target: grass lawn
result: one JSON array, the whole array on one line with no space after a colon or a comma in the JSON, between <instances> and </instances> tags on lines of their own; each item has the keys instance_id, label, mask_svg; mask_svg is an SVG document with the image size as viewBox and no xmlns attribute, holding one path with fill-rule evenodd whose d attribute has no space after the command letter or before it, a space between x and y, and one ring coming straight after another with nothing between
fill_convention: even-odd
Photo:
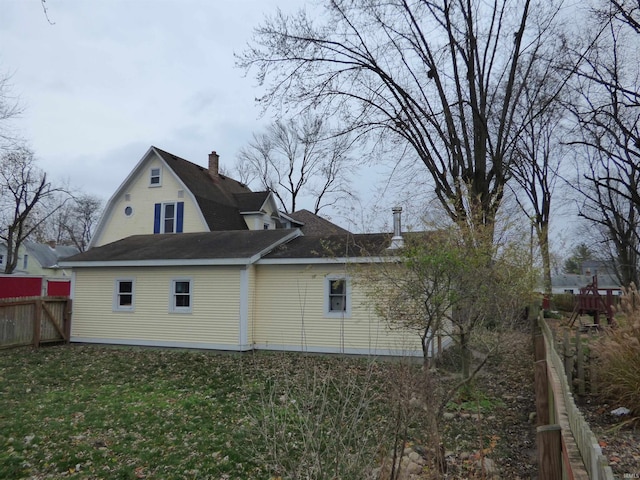
<instances>
[{"instance_id":1,"label":"grass lawn","mask_svg":"<svg viewBox=\"0 0 640 480\"><path fill-rule=\"evenodd\" d=\"M353 464L364 458L373 464L380 449L380 438L386 438L392 425L387 384L396 363L373 364L362 359L277 353L243 354L217 354L212 352L90 346L55 346L36 349L0 350L0 479L32 478L179 479L269 479L281 474L272 459L308 470L331 469L316 458L303 458L307 450L329 453L329 458L353 456ZM420 431L420 424L408 427Z\"/></svg>"}]
</instances>

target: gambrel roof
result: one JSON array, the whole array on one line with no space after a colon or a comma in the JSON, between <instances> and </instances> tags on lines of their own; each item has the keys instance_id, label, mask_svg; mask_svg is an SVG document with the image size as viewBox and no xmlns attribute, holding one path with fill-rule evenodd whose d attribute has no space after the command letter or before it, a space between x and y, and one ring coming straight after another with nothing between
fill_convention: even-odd
<instances>
[{"instance_id":1,"label":"gambrel roof","mask_svg":"<svg viewBox=\"0 0 640 480\"><path fill-rule=\"evenodd\" d=\"M196 164L156 147L151 148L162 158L194 196L211 231L232 230L244 230L248 228L240 212L255 211L260 211L269 197L269 191L253 192L245 185L229 177L219 174L215 176L211 174L207 168Z\"/></svg>"}]
</instances>

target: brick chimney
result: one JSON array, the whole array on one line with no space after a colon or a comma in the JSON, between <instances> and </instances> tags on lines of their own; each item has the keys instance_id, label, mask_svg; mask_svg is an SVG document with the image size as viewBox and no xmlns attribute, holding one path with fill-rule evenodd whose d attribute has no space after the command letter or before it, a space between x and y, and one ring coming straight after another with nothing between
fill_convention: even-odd
<instances>
[{"instance_id":1,"label":"brick chimney","mask_svg":"<svg viewBox=\"0 0 640 480\"><path fill-rule=\"evenodd\" d=\"M208 167L210 175L216 178L219 176L219 155L215 152L217 151L212 151L209 155L209 163Z\"/></svg>"}]
</instances>

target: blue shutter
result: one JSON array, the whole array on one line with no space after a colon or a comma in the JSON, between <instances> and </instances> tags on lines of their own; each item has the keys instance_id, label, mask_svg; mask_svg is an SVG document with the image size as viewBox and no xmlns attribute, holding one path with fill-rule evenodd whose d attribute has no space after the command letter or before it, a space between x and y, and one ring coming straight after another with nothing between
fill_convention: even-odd
<instances>
[{"instance_id":1,"label":"blue shutter","mask_svg":"<svg viewBox=\"0 0 640 480\"><path fill-rule=\"evenodd\" d=\"M160 233L161 211L161 206L160 202L155 204L154 213L154 234Z\"/></svg>"},{"instance_id":2,"label":"blue shutter","mask_svg":"<svg viewBox=\"0 0 640 480\"><path fill-rule=\"evenodd\" d=\"M183 228L184 206L184 202L178 202L177 205L177 210L176 229L176 233L181 233L183 232Z\"/></svg>"}]
</instances>

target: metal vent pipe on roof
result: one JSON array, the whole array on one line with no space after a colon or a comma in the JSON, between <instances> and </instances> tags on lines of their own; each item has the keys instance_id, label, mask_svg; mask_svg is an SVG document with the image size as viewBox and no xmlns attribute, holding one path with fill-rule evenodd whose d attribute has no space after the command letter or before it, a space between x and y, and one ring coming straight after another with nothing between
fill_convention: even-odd
<instances>
[{"instance_id":1,"label":"metal vent pipe on roof","mask_svg":"<svg viewBox=\"0 0 640 480\"><path fill-rule=\"evenodd\" d=\"M392 207L393 216L394 232L391 241L391 245L387 248L392 249L398 249L404 247L404 240L402 236L401 216L402 212L402 207Z\"/></svg>"}]
</instances>

